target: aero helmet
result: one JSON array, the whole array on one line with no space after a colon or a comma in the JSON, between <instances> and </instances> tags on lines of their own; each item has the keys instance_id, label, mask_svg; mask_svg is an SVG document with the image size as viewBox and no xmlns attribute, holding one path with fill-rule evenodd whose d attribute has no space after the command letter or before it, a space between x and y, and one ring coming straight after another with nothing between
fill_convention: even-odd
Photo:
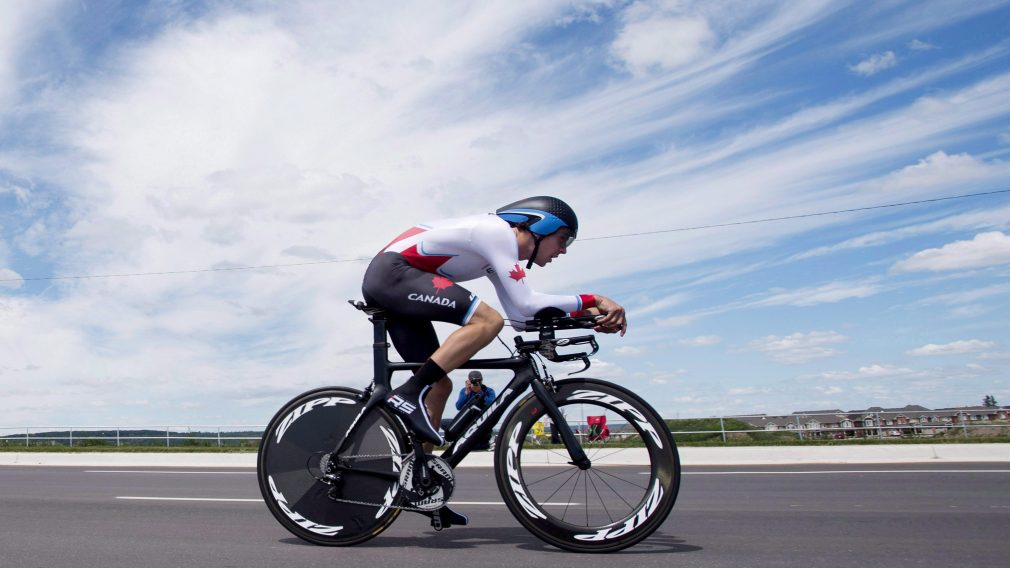
<instances>
[{"instance_id":1,"label":"aero helmet","mask_svg":"<svg viewBox=\"0 0 1010 568\"><path fill-rule=\"evenodd\" d=\"M568 247L574 242L578 229L578 220L576 214L568 204L558 198L547 196L536 196L517 201L498 209L495 213L504 220L512 224L529 230L534 237L535 247L526 268L531 267L543 238L562 228L567 228L571 233L564 246Z\"/></svg>"}]
</instances>

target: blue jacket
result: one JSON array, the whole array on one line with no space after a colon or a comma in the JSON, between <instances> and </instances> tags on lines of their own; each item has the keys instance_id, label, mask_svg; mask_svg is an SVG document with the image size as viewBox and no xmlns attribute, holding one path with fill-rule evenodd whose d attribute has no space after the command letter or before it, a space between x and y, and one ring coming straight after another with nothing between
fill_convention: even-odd
<instances>
[{"instance_id":1,"label":"blue jacket","mask_svg":"<svg viewBox=\"0 0 1010 568\"><path fill-rule=\"evenodd\" d=\"M470 400L483 394L483 405L485 408L492 403L496 396L494 389L485 385L482 388L482 393L471 393L465 386L460 390L458 399L456 403L457 410L459 410Z\"/></svg>"}]
</instances>

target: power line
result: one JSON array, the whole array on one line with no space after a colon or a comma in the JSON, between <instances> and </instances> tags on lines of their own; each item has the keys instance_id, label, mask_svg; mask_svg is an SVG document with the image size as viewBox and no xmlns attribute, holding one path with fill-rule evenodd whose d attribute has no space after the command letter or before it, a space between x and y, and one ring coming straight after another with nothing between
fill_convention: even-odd
<instances>
[{"instance_id":1,"label":"power line","mask_svg":"<svg viewBox=\"0 0 1010 568\"><path fill-rule=\"evenodd\" d=\"M652 235L756 224L865 211L979 197L1010 193L1010 189L984 192L880 205L769 218L669 229L583 238L579 241L590 241ZM85 279L172 275L285 268L329 264L370 261L372 257L360 257L356 258L325 260L321 261L251 266L230 267L169 271L92 275L61 276L0 279L0 282L35 281L80 280Z\"/></svg>"},{"instance_id":2,"label":"power line","mask_svg":"<svg viewBox=\"0 0 1010 568\"><path fill-rule=\"evenodd\" d=\"M616 235L579 239L583 241L598 240L679 232L736 226L823 216L913 205L976 197L1006 193L1010 193L1009 189L977 193L905 202L831 211L795 215L734 222L642 232L620 234Z\"/></svg>"}]
</instances>

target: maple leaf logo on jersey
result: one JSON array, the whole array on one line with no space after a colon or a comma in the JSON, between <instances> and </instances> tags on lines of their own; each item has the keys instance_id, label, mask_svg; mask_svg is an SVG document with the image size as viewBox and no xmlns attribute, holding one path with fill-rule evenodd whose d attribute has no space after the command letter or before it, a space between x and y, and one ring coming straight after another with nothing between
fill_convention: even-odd
<instances>
[{"instance_id":1,"label":"maple leaf logo on jersey","mask_svg":"<svg viewBox=\"0 0 1010 568\"><path fill-rule=\"evenodd\" d=\"M509 277L517 281L522 282L526 275L524 271L517 262L514 269L509 272Z\"/></svg>"},{"instance_id":2,"label":"maple leaf logo on jersey","mask_svg":"<svg viewBox=\"0 0 1010 568\"><path fill-rule=\"evenodd\" d=\"M441 291L454 285L453 281L447 278L440 276L434 276L432 280L432 284L435 289L437 294Z\"/></svg>"}]
</instances>

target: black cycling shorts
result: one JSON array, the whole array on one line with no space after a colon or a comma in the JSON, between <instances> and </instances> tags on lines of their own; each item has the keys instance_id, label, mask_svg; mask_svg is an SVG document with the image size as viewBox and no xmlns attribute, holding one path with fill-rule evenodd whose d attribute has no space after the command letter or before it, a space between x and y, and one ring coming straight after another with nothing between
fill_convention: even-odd
<instances>
[{"instance_id":1,"label":"black cycling shorts","mask_svg":"<svg viewBox=\"0 0 1010 568\"><path fill-rule=\"evenodd\" d=\"M443 276L423 271L410 265L402 255L392 252L385 252L376 256L367 268L362 285L362 290L366 303L384 308L388 313L387 330L394 346L405 362L422 362L428 359L440 345L431 321L439 321L461 325L468 323L480 301L474 294Z\"/></svg>"}]
</instances>

